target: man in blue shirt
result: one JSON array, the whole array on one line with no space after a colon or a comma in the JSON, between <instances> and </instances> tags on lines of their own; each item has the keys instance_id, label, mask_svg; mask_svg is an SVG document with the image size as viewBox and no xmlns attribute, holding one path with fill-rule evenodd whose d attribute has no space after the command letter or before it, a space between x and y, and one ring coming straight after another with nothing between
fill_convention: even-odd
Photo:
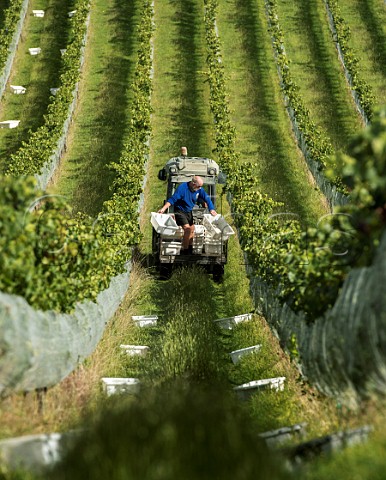
<instances>
[{"instance_id":1,"label":"man in blue shirt","mask_svg":"<svg viewBox=\"0 0 386 480\"><path fill-rule=\"evenodd\" d=\"M204 182L202 178L198 176L194 176L192 180L179 185L174 194L170 197L162 208L157 212L162 214L173 204L176 223L183 228L184 232L182 250L181 254L187 254L189 249L190 242L192 241L194 234L193 216L192 211L195 204L200 200L204 201L208 206L210 212L213 216L217 216L213 203L208 195L202 187Z\"/></svg>"}]
</instances>

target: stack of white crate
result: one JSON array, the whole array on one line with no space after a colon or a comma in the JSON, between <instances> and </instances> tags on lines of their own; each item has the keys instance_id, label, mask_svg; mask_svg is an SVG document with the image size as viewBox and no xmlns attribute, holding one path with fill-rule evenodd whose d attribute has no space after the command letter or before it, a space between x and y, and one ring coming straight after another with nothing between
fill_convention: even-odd
<instances>
[{"instance_id":1,"label":"stack of white crate","mask_svg":"<svg viewBox=\"0 0 386 480\"><path fill-rule=\"evenodd\" d=\"M203 248L205 239L205 234L206 228L202 225L195 225L195 231L193 239L193 254L200 254L200 256L203 252Z\"/></svg>"},{"instance_id":2,"label":"stack of white crate","mask_svg":"<svg viewBox=\"0 0 386 480\"><path fill-rule=\"evenodd\" d=\"M209 256L217 256L222 254L224 241L228 240L230 236L234 234L232 227L226 221L222 215L213 216L209 214L203 214L203 225L195 225L195 233L193 239L193 254L199 255L203 254ZM176 224L174 216L152 212L151 215L151 222L157 233L161 234L161 261L173 261L176 255L181 254L182 242L184 232L182 228Z\"/></svg>"},{"instance_id":3,"label":"stack of white crate","mask_svg":"<svg viewBox=\"0 0 386 480\"><path fill-rule=\"evenodd\" d=\"M182 227L178 227L176 231L169 233L165 234L161 233L161 240L162 238L161 247L161 256L168 256L168 257L172 256L172 259L168 258L168 261L173 260L175 256L180 254L182 246L182 239L184 233Z\"/></svg>"},{"instance_id":4,"label":"stack of white crate","mask_svg":"<svg viewBox=\"0 0 386 480\"><path fill-rule=\"evenodd\" d=\"M209 256L217 256L222 254L223 246L224 241L228 240L230 235L234 234L232 227L228 224L222 215L213 216L209 214L204 214L203 219L203 224L205 227L205 254Z\"/></svg>"},{"instance_id":5,"label":"stack of white crate","mask_svg":"<svg viewBox=\"0 0 386 480\"><path fill-rule=\"evenodd\" d=\"M161 252L160 250L161 260L169 261L173 260L175 256L180 254L182 243L183 232L182 228L177 225L174 218L170 215L151 212L151 222L157 233L161 235L162 242L161 243Z\"/></svg>"}]
</instances>

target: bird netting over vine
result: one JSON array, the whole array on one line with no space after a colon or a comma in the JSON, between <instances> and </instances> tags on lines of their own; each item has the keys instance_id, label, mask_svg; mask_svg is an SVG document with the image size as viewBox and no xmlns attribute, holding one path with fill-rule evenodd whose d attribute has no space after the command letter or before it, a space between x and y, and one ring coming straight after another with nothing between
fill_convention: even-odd
<instances>
[{"instance_id":1,"label":"bird netting over vine","mask_svg":"<svg viewBox=\"0 0 386 480\"><path fill-rule=\"evenodd\" d=\"M112 317L123 298L128 288L130 277L130 267L126 272L113 278L108 288L98 294L97 302L86 301L76 304L74 312L70 314L59 313L52 311L41 311L33 309L24 298L14 295L0 293L0 395L6 395L13 391L27 391L40 388L53 386L69 374L79 363L93 352L102 335L108 320Z\"/></svg>"},{"instance_id":2,"label":"bird netting over vine","mask_svg":"<svg viewBox=\"0 0 386 480\"><path fill-rule=\"evenodd\" d=\"M14 57L16 52L17 47L20 37L23 26L24 21L28 8L29 0L24 0L20 6L19 17L14 30L11 41L7 49L8 55L4 65L0 65L0 97L2 96L6 87L10 74ZM14 9L18 8L17 4L8 6L11 14Z\"/></svg>"},{"instance_id":3,"label":"bird netting over vine","mask_svg":"<svg viewBox=\"0 0 386 480\"><path fill-rule=\"evenodd\" d=\"M286 305L279 303L276 293L254 277L252 287L255 303L277 332L283 345L297 349L299 356L298 360L303 374L324 393L338 397L347 402L355 401L358 395L366 395L374 391L386 392L386 289L386 234L384 234L374 261L370 267L353 269L349 274L332 309L312 324L308 324L301 313L296 314Z\"/></svg>"}]
</instances>

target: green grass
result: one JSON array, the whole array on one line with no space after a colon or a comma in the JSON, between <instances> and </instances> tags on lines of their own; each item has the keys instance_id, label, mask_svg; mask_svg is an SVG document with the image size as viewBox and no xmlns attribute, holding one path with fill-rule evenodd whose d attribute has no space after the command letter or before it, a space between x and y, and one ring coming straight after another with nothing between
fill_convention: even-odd
<instances>
[{"instance_id":1,"label":"green grass","mask_svg":"<svg viewBox=\"0 0 386 480\"><path fill-rule=\"evenodd\" d=\"M66 16L72 4L71 0L37 0L30 2L17 51L15 57L8 85L21 85L27 88L25 95L15 95L7 87L0 103L1 120L17 119L21 121L16 129L0 129L0 170L4 167L10 155L19 149L23 141L27 141L31 131L36 130L43 122L43 118L50 100L50 88L57 86L61 64L61 56L60 49L66 46L70 19ZM32 10L37 8L45 10L44 18L33 17ZM28 48L40 47L42 51L38 56L29 55Z\"/></svg>"},{"instance_id":2,"label":"green grass","mask_svg":"<svg viewBox=\"0 0 386 480\"><path fill-rule=\"evenodd\" d=\"M330 32L326 10L322 0L299 0L295 2L277 1L279 21L283 31L285 49L290 62L291 73L295 82L300 87L300 93L306 105L315 124L321 127L330 140L335 150L344 150L352 136L360 131L363 126L353 100Z\"/></svg>"},{"instance_id":3,"label":"green grass","mask_svg":"<svg viewBox=\"0 0 386 480\"><path fill-rule=\"evenodd\" d=\"M359 60L358 68L361 76L372 88L375 98L375 105L386 105L386 10L384 2L380 0L340 0L339 5L343 18L350 28L351 34L350 44Z\"/></svg>"},{"instance_id":4,"label":"green grass","mask_svg":"<svg viewBox=\"0 0 386 480\"><path fill-rule=\"evenodd\" d=\"M229 397L217 385L200 387L179 382L173 382L159 388L143 392L139 402L131 402L126 399L113 399L97 416L91 415L86 421L87 427L78 439L69 455L47 478L64 479L70 478L77 479L91 478L95 480L109 478L113 480L125 480L134 479L155 480L182 479L186 480L245 479L259 478L289 478L276 456L269 451L234 399Z\"/></svg>"},{"instance_id":5,"label":"green grass","mask_svg":"<svg viewBox=\"0 0 386 480\"><path fill-rule=\"evenodd\" d=\"M246 0L248 1L235 0L220 4L218 16L219 35L223 45L222 52L225 70L228 78L227 85L231 110L233 111L232 120L237 132L236 148L243 161L252 161L256 167L256 183L259 190L276 200L283 202L285 211L295 213L303 223L312 224L325 212L323 197L314 185L305 162L295 144L288 117L284 108L270 37L268 33L263 1Z\"/></svg>"},{"instance_id":6,"label":"green grass","mask_svg":"<svg viewBox=\"0 0 386 480\"><path fill-rule=\"evenodd\" d=\"M128 115L131 96L130 89L136 61L136 44L137 2L120 2L116 0L93 0L84 68L80 85L78 105L75 113L73 125L69 132L68 147L50 191L65 195L76 210L95 215L99 212L104 201L110 197L109 187L113 176L107 165L120 157L129 120Z\"/></svg>"},{"instance_id":7,"label":"green grass","mask_svg":"<svg viewBox=\"0 0 386 480\"><path fill-rule=\"evenodd\" d=\"M144 240L141 247L142 251L151 252L151 237L150 212L160 210L166 195L166 183L157 180L157 173L170 158L179 154L181 146L188 146L188 155L213 158L212 119L208 108L209 98L208 84L205 83L206 55L204 40L203 5L191 0L187 2L177 0L164 2L161 6L155 4L155 19L156 29L154 33L154 74L152 102L153 113L152 118L151 159L147 171L147 185L145 191L146 199L142 225Z\"/></svg>"}]
</instances>

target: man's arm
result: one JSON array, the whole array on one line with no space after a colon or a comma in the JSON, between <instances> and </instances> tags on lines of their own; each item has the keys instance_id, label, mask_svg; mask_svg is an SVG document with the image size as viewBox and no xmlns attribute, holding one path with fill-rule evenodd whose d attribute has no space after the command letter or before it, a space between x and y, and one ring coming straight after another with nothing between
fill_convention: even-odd
<instances>
[{"instance_id":1,"label":"man's arm","mask_svg":"<svg viewBox=\"0 0 386 480\"><path fill-rule=\"evenodd\" d=\"M157 212L160 213L164 213L170 206L175 204L176 201L182 197L182 188L181 190L182 185L179 185L179 186L174 193L167 201L163 207Z\"/></svg>"},{"instance_id":2,"label":"man's arm","mask_svg":"<svg viewBox=\"0 0 386 480\"><path fill-rule=\"evenodd\" d=\"M164 204L164 206L157 212L163 214L171 205L168 201Z\"/></svg>"},{"instance_id":3,"label":"man's arm","mask_svg":"<svg viewBox=\"0 0 386 480\"><path fill-rule=\"evenodd\" d=\"M217 213L214 206L212 201L211 201L210 197L203 188L201 188L199 194L200 197L204 199L204 200L207 204L210 212L214 217L215 215L216 217Z\"/></svg>"}]
</instances>

